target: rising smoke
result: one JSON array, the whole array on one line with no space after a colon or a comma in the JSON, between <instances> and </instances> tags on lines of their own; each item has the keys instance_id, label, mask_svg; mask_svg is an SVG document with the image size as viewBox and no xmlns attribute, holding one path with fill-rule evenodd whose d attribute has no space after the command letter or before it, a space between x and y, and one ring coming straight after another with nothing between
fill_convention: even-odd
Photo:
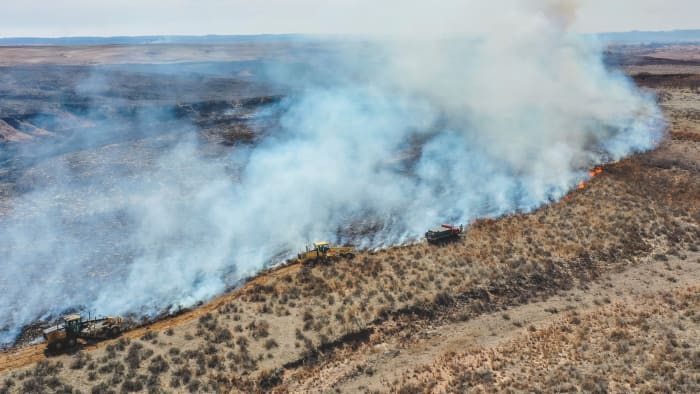
<instances>
[{"instance_id":1,"label":"rising smoke","mask_svg":"<svg viewBox=\"0 0 700 394\"><path fill-rule=\"evenodd\" d=\"M284 84L291 93L274 109L282 114L279 127L254 146L236 147L226 160L205 158L195 141L187 138L165 146L157 156L107 147L94 153L108 158L87 181L77 181L70 168L52 168L52 185L39 185L18 199L0 231L4 270L0 311L0 343L11 342L23 324L77 307L105 314L134 313L144 315L194 304L217 294L265 266L288 258L310 241L324 239L371 249L416 241L427 228L443 222L461 223L532 209L560 198L582 180L593 165L618 160L632 153L653 148L662 131L662 122L653 98L639 92L623 75L605 68L597 42L566 30L572 16L570 7L538 7L517 13L517 24L511 17L485 34L465 38L405 37L327 42L333 54L299 62L281 60L265 70L271 83ZM132 171L126 158L139 161L140 171ZM191 125L180 124L184 135L195 133ZM139 127L149 128L154 122L141 122Z\"/></svg>"}]
</instances>

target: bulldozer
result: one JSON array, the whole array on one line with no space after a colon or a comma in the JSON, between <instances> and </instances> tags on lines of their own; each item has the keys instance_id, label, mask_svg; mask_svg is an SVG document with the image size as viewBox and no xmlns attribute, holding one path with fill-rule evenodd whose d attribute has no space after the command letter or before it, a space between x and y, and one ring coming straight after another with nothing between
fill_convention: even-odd
<instances>
[{"instance_id":1,"label":"bulldozer","mask_svg":"<svg viewBox=\"0 0 700 394\"><path fill-rule=\"evenodd\" d=\"M315 242L311 250L307 245L305 253L298 253L298 261L303 264L320 263L325 263L339 260L342 258L351 259L355 257L355 250L351 247L345 247L331 246L330 243L326 241Z\"/></svg>"},{"instance_id":2,"label":"bulldozer","mask_svg":"<svg viewBox=\"0 0 700 394\"><path fill-rule=\"evenodd\" d=\"M112 338L119 336L123 330L123 320L119 317L108 317L91 319L90 317L84 320L80 314L71 314L62 317L57 325L51 327L43 331L43 335L47 343L48 350L52 352L58 352L75 347L78 343L78 339L97 340Z\"/></svg>"}]
</instances>

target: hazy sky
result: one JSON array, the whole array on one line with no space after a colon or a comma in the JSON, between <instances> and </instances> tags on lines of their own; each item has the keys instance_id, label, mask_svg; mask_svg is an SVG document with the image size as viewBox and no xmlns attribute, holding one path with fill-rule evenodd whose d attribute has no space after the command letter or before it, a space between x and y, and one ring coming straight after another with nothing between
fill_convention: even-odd
<instances>
[{"instance_id":1,"label":"hazy sky","mask_svg":"<svg viewBox=\"0 0 700 394\"><path fill-rule=\"evenodd\" d=\"M30 1L0 0L1 19L0 36L152 35L181 34L196 35L213 34L307 33L404 33L429 31L440 34L445 33L481 31L496 17L519 8L530 8L553 3L561 4L576 17L573 28L583 32L641 30L660 30L700 28L700 0L423 0L419 1L403 0L133 0L107 1L83 0L34 0Z\"/></svg>"}]
</instances>

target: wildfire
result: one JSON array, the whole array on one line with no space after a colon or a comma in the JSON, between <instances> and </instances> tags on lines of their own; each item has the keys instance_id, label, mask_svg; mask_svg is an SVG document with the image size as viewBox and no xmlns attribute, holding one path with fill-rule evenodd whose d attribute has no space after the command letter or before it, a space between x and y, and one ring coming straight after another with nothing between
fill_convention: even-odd
<instances>
[{"instance_id":1,"label":"wildfire","mask_svg":"<svg viewBox=\"0 0 700 394\"><path fill-rule=\"evenodd\" d=\"M596 167L596 168L590 171L589 174L591 178L595 177L596 176L602 174L603 170L602 167Z\"/></svg>"},{"instance_id":2,"label":"wildfire","mask_svg":"<svg viewBox=\"0 0 700 394\"><path fill-rule=\"evenodd\" d=\"M603 168L601 167L597 167L592 170L589 173L590 178L593 178L603 173ZM585 181L581 181L578 186L578 190L583 190L587 187Z\"/></svg>"}]
</instances>

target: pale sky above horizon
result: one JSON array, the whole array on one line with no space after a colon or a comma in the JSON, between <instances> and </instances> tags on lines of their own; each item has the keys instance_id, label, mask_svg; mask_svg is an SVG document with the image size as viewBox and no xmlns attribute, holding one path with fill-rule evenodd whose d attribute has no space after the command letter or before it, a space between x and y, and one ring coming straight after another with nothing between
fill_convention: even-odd
<instances>
[{"instance_id":1,"label":"pale sky above horizon","mask_svg":"<svg viewBox=\"0 0 700 394\"><path fill-rule=\"evenodd\" d=\"M123 0L118 2L86 0L39 0L19 2L15 0L0 0L0 7L3 17L0 26L0 37L30 36L35 37L144 35L266 34L298 33L305 34L394 34L430 32L438 34L460 33L488 30L488 24L503 15L511 13L518 15L515 9L530 9L555 3L574 17L571 28L580 32L596 32L642 30L700 29L700 0L445 0L422 1L374 0Z\"/></svg>"}]
</instances>

